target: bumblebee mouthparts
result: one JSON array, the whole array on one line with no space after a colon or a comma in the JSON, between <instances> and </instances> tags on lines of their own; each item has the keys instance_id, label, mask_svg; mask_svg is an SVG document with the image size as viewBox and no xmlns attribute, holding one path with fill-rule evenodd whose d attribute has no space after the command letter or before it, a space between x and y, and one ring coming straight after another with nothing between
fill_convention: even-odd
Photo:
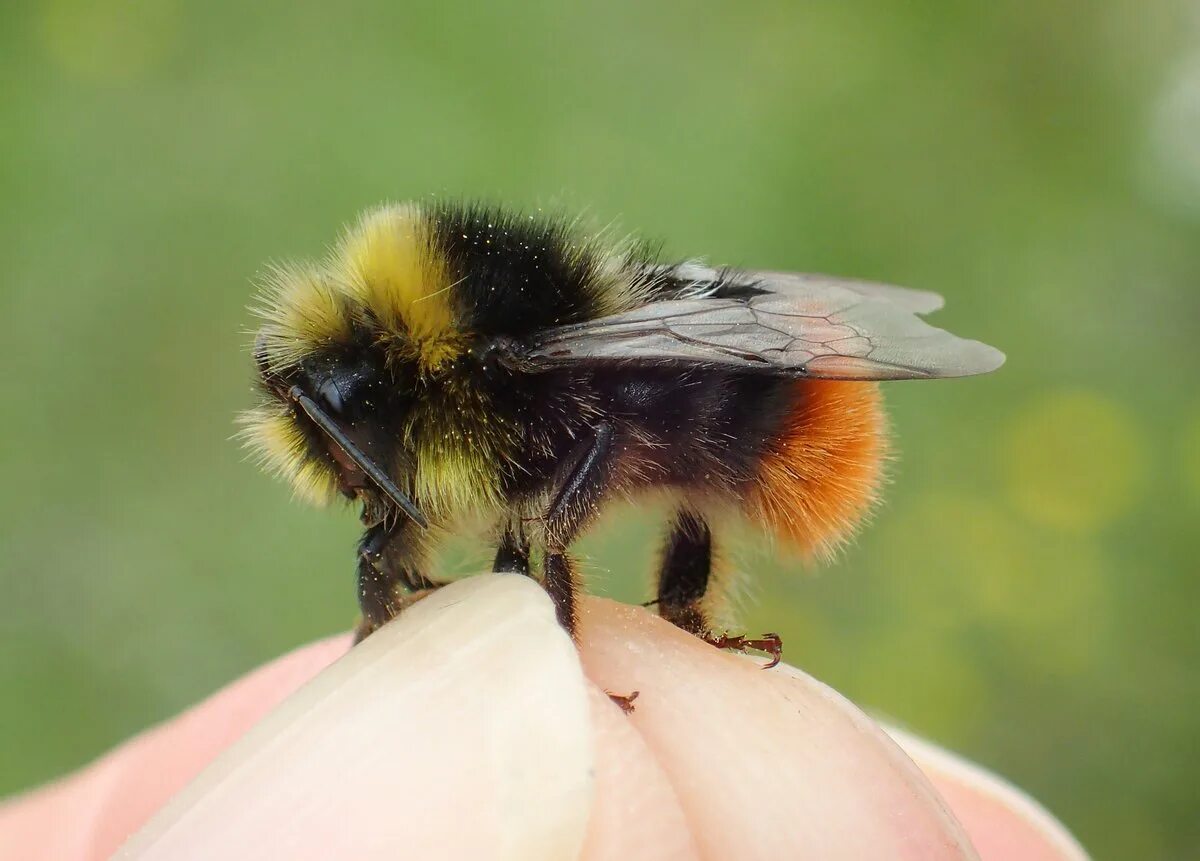
<instances>
[{"instance_id":1,"label":"bumblebee mouthparts","mask_svg":"<svg viewBox=\"0 0 1200 861\"><path fill-rule=\"evenodd\" d=\"M391 500L400 509L411 519L422 528L428 528L428 521L414 503L396 485L379 466L369 459L347 436L337 424L315 401L302 391L299 386L293 385L288 391L288 397L298 405L344 452Z\"/></svg>"}]
</instances>

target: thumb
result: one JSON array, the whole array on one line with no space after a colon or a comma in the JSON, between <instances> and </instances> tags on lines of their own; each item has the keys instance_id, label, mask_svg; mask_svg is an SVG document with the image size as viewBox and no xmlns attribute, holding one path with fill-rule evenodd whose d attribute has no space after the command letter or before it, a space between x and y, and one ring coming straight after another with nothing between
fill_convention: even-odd
<instances>
[{"instance_id":1,"label":"thumb","mask_svg":"<svg viewBox=\"0 0 1200 861\"><path fill-rule=\"evenodd\" d=\"M575 649L532 580L513 578L472 578L443 588L405 612L402 623L385 626L304 687L220 756L117 854L119 858L287 857L291 858L392 857L402 848L408 857L486 857L527 859L575 857L583 843L593 792L593 757L588 692Z\"/></svg>"}]
</instances>

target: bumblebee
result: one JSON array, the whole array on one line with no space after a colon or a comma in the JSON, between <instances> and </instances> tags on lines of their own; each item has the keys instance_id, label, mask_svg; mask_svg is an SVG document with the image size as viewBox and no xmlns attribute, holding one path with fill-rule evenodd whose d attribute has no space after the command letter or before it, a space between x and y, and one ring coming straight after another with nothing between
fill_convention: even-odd
<instances>
[{"instance_id":1,"label":"bumblebee","mask_svg":"<svg viewBox=\"0 0 1200 861\"><path fill-rule=\"evenodd\" d=\"M466 519L486 524L496 548L494 571L530 574L533 550L562 625L574 635L579 576L569 548L609 500L659 489L674 500L652 605L673 624L721 646L772 645L714 633L710 594L715 542L713 524L733 512L746 516L806 554L828 555L852 533L877 498L889 439L877 381L965 376L992 371L1005 360L1000 351L929 326L918 317L941 307L936 294L827 276L711 268L696 262L663 263L644 245L584 235L566 220L456 202L384 206L364 214L322 262L276 266L268 275L257 312L262 321L253 346L261 402L243 416L244 432L267 466L287 479L301 497L324 503L341 495L360 504L365 531L358 548L359 640L438 584L425 570L432 541Z\"/></svg>"}]
</instances>

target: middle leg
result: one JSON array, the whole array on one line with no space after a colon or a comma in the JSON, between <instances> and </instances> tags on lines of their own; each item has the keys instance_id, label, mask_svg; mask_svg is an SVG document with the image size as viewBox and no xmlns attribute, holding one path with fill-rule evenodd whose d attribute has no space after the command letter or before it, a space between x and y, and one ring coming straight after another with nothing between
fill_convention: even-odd
<instances>
[{"instance_id":1,"label":"middle leg","mask_svg":"<svg viewBox=\"0 0 1200 861\"><path fill-rule=\"evenodd\" d=\"M611 424L602 423L595 428L593 439L577 448L573 467L566 473L550 506L545 521L546 553L543 565L543 585L553 602L558 620L574 640L577 635L577 595L579 584L575 566L565 549L595 515L602 499L611 486L616 462L617 447L614 443L615 431ZM632 713L639 691L623 695L607 692L612 701L627 714Z\"/></svg>"},{"instance_id":2,"label":"middle leg","mask_svg":"<svg viewBox=\"0 0 1200 861\"><path fill-rule=\"evenodd\" d=\"M581 530L595 515L601 500L610 486L615 463L614 429L611 424L601 423L595 428L593 438L578 446L573 465L563 478L549 508L545 521L546 549L543 584L554 603L558 620L574 639L576 633L576 593L579 585L573 562L567 553L567 548Z\"/></svg>"}]
</instances>

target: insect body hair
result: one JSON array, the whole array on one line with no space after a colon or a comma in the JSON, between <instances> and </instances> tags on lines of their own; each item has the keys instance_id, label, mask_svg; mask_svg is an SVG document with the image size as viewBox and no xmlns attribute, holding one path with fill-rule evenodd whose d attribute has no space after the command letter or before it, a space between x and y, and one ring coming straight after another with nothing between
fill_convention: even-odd
<instances>
[{"instance_id":1,"label":"insect body hair","mask_svg":"<svg viewBox=\"0 0 1200 861\"><path fill-rule=\"evenodd\" d=\"M286 477L300 496L322 502L341 496L360 502L365 529L357 562L366 633L394 614L393 588L422 592L435 584L420 573L426 547L454 524L476 521L497 540L496 570L525 570L537 559L563 625L574 632L576 575L568 550L608 501L662 493L675 505L660 561L657 604L665 619L703 637L720 616L719 598L736 588L718 532L732 515L740 514L807 556L827 557L852 535L876 503L888 452L888 431L877 381L986 373L1004 360L998 351L929 326L918 318L941 305L936 295L828 276L715 269L698 262L660 264L646 246L584 232L571 221L468 203L437 202L379 207L356 221L321 262L280 265L268 271L257 311L262 321L254 347L261 399L243 418L244 436L270 468Z\"/></svg>"},{"instance_id":2,"label":"insect body hair","mask_svg":"<svg viewBox=\"0 0 1200 861\"><path fill-rule=\"evenodd\" d=\"M582 322L633 308L649 300L662 279L643 260L646 250L630 242L618 243L583 233L561 218L522 214L471 203L385 205L365 213L343 236L322 262L278 265L267 271L255 312L262 320L256 350L259 366L277 379L292 379L305 368L328 361L357 362L380 376L381 387L411 391L411 408L390 432L397 451L379 454L385 461L408 460L411 470L403 479L433 509L447 513L473 508L491 511L501 503L505 472L522 470L522 439L532 431L517 425L513 407L496 401L510 396L479 378L471 352L495 335L524 338L548 328ZM259 405L242 415L243 437L268 468L288 479L299 496L319 503L334 499L339 489L337 469L319 437L266 385ZM588 410L587 394L572 400L571 410Z\"/></svg>"}]
</instances>

